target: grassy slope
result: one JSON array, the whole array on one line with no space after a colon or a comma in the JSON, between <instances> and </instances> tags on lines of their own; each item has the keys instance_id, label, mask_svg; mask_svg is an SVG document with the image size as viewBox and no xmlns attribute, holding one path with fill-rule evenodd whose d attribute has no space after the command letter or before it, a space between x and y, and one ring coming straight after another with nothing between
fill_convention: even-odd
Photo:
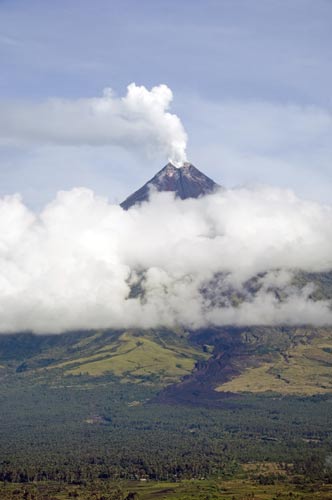
<instances>
[{"instance_id":1,"label":"grassy slope","mask_svg":"<svg viewBox=\"0 0 332 500\"><path fill-rule=\"evenodd\" d=\"M245 369L243 373L229 381L217 387L217 391L246 392L258 392L273 391L284 394L302 394L309 395L332 392L332 330L322 329L315 331L313 335L307 336L293 343L285 350L278 351L269 359L265 358L258 366Z\"/></svg>"},{"instance_id":2,"label":"grassy slope","mask_svg":"<svg viewBox=\"0 0 332 500\"><path fill-rule=\"evenodd\" d=\"M160 386L176 382L192 371L197 361L206 359L211 355L203 351L203 347L190 343L187 333L180 331L171 331L165 330L150 330L106 331L78 333L49 336L14 336L2 339L0 346L0 369L9 376L15 376L19 373L23 373L27 376L33 376L41 382L45 381L58 383L59 379L82 375L91 377L91 384L96 377L118 377L123 382L128 382L152 384ZM24 341L24 349L20 345ZM22 353L26 350L26 358Z\"/></svg>"},{"instance_id":3,"label":"grassy slope","mask_svg":"<svg viewBox=\"0 0 332 500\"><path fill-rule=\"evenodd\" d=\"M89 356L79 358L55 365L53 367L64 369L64 374L76 375L83 374L94 376L99 376L109 372L121 378L123 382L149 380L158 380L164 384L175 382L185 375L191 372L197 359L206 359L207 355L200 349L192 347L186 340L175 335L165 343L156 332L138 332L128 331L120 335L114 342L102 347Z\"/></svg>"},{"instance_id":4,"label":"grassy slope","mask_svg":"<svg viewBox=\"0 0 332 500\"><path fill-rule=\"evenodd\" d=\"M193 387L197 384L214 392L214 388L221 392L259 392L272 391L284 394L301 394L308 395L332 392L332 328L291 327L272 327L224 328L210 331L206 330L189 336L184 331L152 330L104 331L66 334L54 336L13 336L0 338L0 376L16 376L16 372L32 375L41 382L56 383L66 384L65 380L73 376L84 385L88 376L92 385L100 377L119 378L121 382L130 382L161 386L177 383L184 377L192 381ZM194 370L197 361L200 361L200 372Z\"/></svg>"}]
</instances>

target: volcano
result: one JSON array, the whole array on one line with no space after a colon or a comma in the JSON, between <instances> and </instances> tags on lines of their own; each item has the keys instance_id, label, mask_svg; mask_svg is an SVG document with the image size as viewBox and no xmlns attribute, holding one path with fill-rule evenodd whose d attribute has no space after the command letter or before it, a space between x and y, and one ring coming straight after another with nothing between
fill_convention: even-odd
<instances>
[{"instance_id":1,"label":"volcano","mask_svg":"<svg viewBox=\"0 0 332 500\"><path fill-rule=\"evenodd\" d=\"M196 198L215 192L220 186L190 163L185 163L182 167L178 168L171 163L169 163L145 184L121 203L121 207L126 210L135 205L149 200L151 187L159 192L167 191L174 192L176 197L181 199Z\"/></svg>"}]
</instances>

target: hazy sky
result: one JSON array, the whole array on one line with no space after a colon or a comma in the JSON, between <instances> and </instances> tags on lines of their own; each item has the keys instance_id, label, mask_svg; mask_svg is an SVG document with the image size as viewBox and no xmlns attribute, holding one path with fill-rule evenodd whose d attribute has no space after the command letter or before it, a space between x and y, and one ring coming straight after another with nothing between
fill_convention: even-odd
<instances>
[{"instance_id":1,"label":"hazy sky","mask_svg":"<svg viewBox=\"0 0 332 500\"><path fill-rule=\"evenodd\" d=\"M31 119L38 104L50 98L64 99L67 107L79 99L87 100L104 95L102 90L111 86L115 98L127 95L127 86L132 82L149 88L165 83L172 91L174 97L170 111L180 118L188 135L188 158L201 170L228 187L250 183L264 183L293 188L300 196L331 203L332 183L332 100L332 4L331 0L110 0L56 0L0 0L0 109L0 186L0 195L20 192L28 206L38 209L51 200L59 189L86 186L114 201L120 201L149 178L166 163L167 158L161 147L153 154L144 155L150 147L134 148L123 137L115 144L83 142L51 140L53 128L43 135L44 120ZM37 140L22 140L21 115L12 114L21 107L30 109L29 131ZM67 113L56 115L58 137L62 118L65 131L73 125L74 132L81 124L82 114L77 115L77 123L67 121ZM146 134L141 139L148 142L150 135ZM14 138L8 139L9 127Z\"/></svg>"}]
</instances>

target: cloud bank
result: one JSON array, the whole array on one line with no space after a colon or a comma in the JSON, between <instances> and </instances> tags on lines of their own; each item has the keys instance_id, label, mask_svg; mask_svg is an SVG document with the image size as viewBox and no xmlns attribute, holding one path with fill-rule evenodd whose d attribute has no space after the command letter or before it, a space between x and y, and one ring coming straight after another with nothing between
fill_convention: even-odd
<instances>
[{"instance_id":1,"label":"cloud bank","mask_svg":"<svg viewBox=\"0 0 332 500\"><path fill-rule=\"evenodd\" d=\"M144 154L150 157L160 154L164 155L176 165L182 165L186 158L187 135L179 118L168 111L173 99L172 91L165 85L156 86L149 90L132 82L127 88L127 94L120 98L115 96L110 88L105 88L101 97L72 100L55 98L38 103L19 102L1 103L0 126L0 139L3 144L30 144L79 145L102 146L113 145Z\"/></svg>"},{"instance_id":2,"label":"cloud bank","mask_svg":"<svg viewBox=\"0 0 332 500\"><path fill-rule=\"evenodd\" d=\"M207 325L300 324L309 323L317 325L332 324L331 302L327 299L315 300L315 283L295 283L296 271L319 272L332 270L332 207L298 199L291 191L263 187L254 189L240 189L224 191L195 200L177 200L169 193L153 193L150 202L126 211L84 188L63 192L38 215L28 210L18 196L8 196L0 200L0 332L31 330L37 333L96 328L139 327L143 328L182 325L188 328L197 328Z\"/></svg>"}]
</instances>

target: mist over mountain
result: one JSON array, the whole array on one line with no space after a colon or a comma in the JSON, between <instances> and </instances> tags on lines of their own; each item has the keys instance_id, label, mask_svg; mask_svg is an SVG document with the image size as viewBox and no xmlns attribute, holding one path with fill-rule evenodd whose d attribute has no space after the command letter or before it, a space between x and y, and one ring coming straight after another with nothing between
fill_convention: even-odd
<instances>
[{"instance_id":1,"label":"mist over mountain","mask_svg":"<svg viewBox=\"0 0 332 500\"><path fill-rule=\"evenodd\" d=\"M268 187L223 189L189 163L178 169L169 163L150 182L124 202L124 208L111 204L84 187L61 193L39 214L31 212L18 196L7 196L0 201L0 332L10 332L31 330L35 332L58 332L81 329L141 327L146 328L185 326L194 329L209 325L246 325L307 324L324 325L332 323L330 287L323 286L323 274L332 269L332 207L298 199L291 191Z\"/></svg>"}]
</instances>

